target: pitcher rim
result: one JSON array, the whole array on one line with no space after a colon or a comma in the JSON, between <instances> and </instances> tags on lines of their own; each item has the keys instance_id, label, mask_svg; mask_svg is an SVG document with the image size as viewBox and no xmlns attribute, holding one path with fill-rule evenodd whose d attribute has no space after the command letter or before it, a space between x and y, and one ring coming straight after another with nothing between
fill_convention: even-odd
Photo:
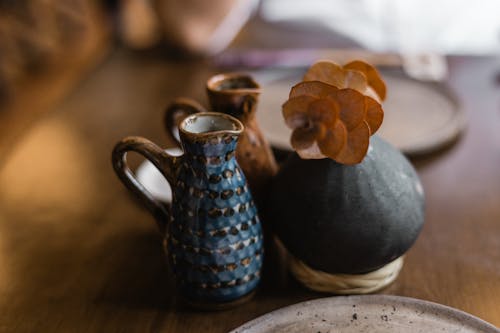
<instances>
[{"instance_id":1,"label":"pitcher rim","mask_svg":"<svg viewBox=\"0 0 500 333\"><path fill-rule=\"evenodd\" d=\"M255 81L255 79L249 74L241 72L231 72L229 73L223 73L214 75L208 79L206 83L206 87L209 91L222 94L226 94L231 95L235 93L243 93L247 92L256 93L261 93L261 87L259 83ZM241 77L246 78L250 80L256 87L241 88L221 90L217 90L212 86L217 82L223 81L225 79L230 79L239 78Z\"/></svg>"},{"instance_id":2,"label":"pitcher rim","mask_svg":"<svg viewBox=\"0 0 500 333\"><path fill-rule=\"evenodd\" d=\"M189 137L193 137L197 138L202 137L207 137L214 136L222 134L227 134L240 135L244 130L244 126L241 121L234 117L227 114L222 113L218 112L202 112L193 114L186 117L179 125L179 131L185 135ZM207 132L195 133L191 131L186 130L185 127L189 121L193 119L207 116L223 118L228 119L236 125L237 129L216 130Z\"/></svg>"}]
</instances>

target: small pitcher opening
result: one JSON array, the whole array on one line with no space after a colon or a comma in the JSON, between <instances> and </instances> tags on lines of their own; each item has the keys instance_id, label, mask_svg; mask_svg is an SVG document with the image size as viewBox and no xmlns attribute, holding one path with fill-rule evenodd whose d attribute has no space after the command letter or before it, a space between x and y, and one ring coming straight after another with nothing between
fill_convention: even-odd
<instances>
[{"instance_id":1,"label":"small pitcher opening","mask_svg":"<svg viewBox=\"0 0 500 333\"><path fill-rule=\"evenodd\" d=\"M180 130L186 134L199 135L213 134L217 132L221 132L233 134L240 134L243 130L244 126L240 121L233 117L225 114L214 112L204 112L202 113L194 114L184 119L179 126Z\"/></svg>"},{"instance_id":2,"label":"small pitcher opening","mask_svg":"<svg viewBox=\"0 0 500 333\"><path fill-rule=\"evenodd\" d=\"M208 80L207 85L207 89L220 92L228 91L241 90L256 90L261 87L255 82L251 76L243 74L221 74L212 77Z\"/></svg>"}]
</instances>

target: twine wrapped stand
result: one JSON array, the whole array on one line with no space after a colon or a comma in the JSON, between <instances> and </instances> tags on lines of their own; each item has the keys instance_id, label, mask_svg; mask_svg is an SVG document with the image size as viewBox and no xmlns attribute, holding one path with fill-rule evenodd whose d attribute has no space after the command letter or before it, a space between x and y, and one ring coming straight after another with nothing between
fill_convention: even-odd
<instances>
[{"instance_id":1,"label":"twine wrapped stand","mask_svg":"<svg viewBox=\"0 0 500 333\"><path fill-rule=\"evenodd\" d=\"M280 240L276 237L276 244L287 254L287 264L290 271L297 280L308 288L315 291L345 295L350 294L366 294L375 292L391 284L397 277L403 265L404 259L404 255L374 271L362 274L333 274L311 268L302 261L296 258L288 252Z\"/></svg>"}]
</instances>

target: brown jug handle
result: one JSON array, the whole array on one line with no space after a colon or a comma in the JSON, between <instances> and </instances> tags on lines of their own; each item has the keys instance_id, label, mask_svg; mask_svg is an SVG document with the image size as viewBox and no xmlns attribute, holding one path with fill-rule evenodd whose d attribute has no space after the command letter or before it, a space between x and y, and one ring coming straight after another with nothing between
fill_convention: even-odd
<instances>
[{"instance_id":1,"label":"brown jug handle","mask_svg":"<svg viewBox=\"0 0 500 333\"><path fill-rule=\"evenodd\" d=\"M166 107L164 118L164 123L168 138L172 143L176 143L180 145L179 139L175 135L175 129L177 129L181 121L191 114L202 112L206 112L206 109L200 104L192 99L186 98L181 97L174 100L171 104Z\"/></svg>"},{"instance_id":2,"label":"brown jug handle","mask_svg":"<svg viewBox=\"0 0 500 333\"><path fill-rule=\"evenodd\" d=\"M152 142L144 138L135 136L131 136L123 139L117 143L112 152L112 163L115 172L124 185L136 195L154 216L160 229L160 232L164 233L167 224L170 220L170 211L169 207L154 197L137 179L128 166L126 156L129 151L137 152L153 163L156 168L160 171L170 184L172 188L175 183L175 170L178 163L179 157L175 157L168 154L162 149Z\"/></svg>"}]
</instances>

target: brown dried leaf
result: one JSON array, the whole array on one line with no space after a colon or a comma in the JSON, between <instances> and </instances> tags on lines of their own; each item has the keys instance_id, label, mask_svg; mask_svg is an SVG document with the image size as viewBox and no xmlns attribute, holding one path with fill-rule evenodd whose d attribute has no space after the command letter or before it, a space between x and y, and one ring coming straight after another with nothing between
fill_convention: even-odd
<instances>
[{"instance_id":1,"label":"brown dried leaf","mask_svg":"<svg viewBox=\"0 0 500 333\"><path fill-rule=\"evenodd\" d=\"M383 121L384 116L384 112L381 106L378 102L371 98L365 96L366 119L366 121L370 129L370 134L373 135L380 127Z\"/></svg>"},{"instance_id":2,"label":"brown dried leaf","mask_svg":"<svg viewBox=\"0 0 500 333\"><path fill-rule=\"evenodd\" d=\"M335 125L331 128L327 129L323 137L318 140L318 145L320 149L321 153L330 158L334 159L340 151L345 145L347 141L347 136L348 132L344 125L341 121L337 121Z\"/></svg>"},{"instance_id":3,"label":"brown dried leaf","mask_svg":"<svg viewBox=\"0 0 500 333\"><path fill-rule=\"evenodd\" d=\"M349 69L356 70L360 71L365 74L369 85L373 88L378 95L382 101L386 99L386 86L379 73L373 66L362 61L357 60L349 63L343 66L344 68Z\"/></svg>"},{"instance_id":4,"label":"brown dried leaf","mask_svg":"<svg viewBox=\"0 0 500 333\"><path fill-rule=\"evenodd\" d=\"M304 81L306 82L301 82L297 84L291 89L289 97L290 99L296 97L305 95L314 97L319 98L323 98L328 96L329 94L334 93L339 89L331 85L318 81Z\"/></svg>"},{"instance_id":5,"label":"brown dried leaf","mask_svg":"<svg viewBox=\"0 0 500 333\"><path fill-rule=\"evenodd\" d=\"M346 127L348 131L350 131L355 128L364 120L366 115L365 102L365 97L358 92L352 89L346 88L348 89L342 89L337 92L335 99L338 104L340 108L340 118Z\"/></svg>"},{"instance_id":6,"label":"brown dried leaf","mask_svg":"<svg viewBox=\"0 0 500 333\"><path fill-rule=\"evenodd\" d=\"M296 150L297 154L303 159L324 159L326 156L323 155L320 150L316 141L315 141L312 146L306 149L300 150Z\"/></svg>"},{"instance_id":7,"label":"brown dried leaf","mask_svg":"<svg viewBox=\"0 0 500 333\"><path fill-rule=\"evenodd\" d=\"M369 145L370 131L368 124L364 120L359 125L347 134L347 141L340 151L334 159L338 162L344 164L348 164L348 165L360 163L362 161L368 150Z\"/></svg>"},{"instance_id":8,"label":"brown dried leaf","mask_svg":"<svg viewBox=\"0 0 500 333\"><path fill-rule=\"evenodd\" d=\"M366 75L360 71L354 70L347 70L346 68L345 73L345 84L344 88L350 88L356 90L362 94L364 94L366 90L368 85Z\"/></svg>"},{"instance_id":9,"label":"brown dried leaf","mask_svg":"<svg viewBox=\"0 0 500 333\"><path fill-rule=\"evenodd\" d=\"M283 104L282 109L282 113L286 123L289 128L294 129L298 127L304 127L308 120L307 117L307 112L310 104L318 99L310 96L299 96L297 97L291 98Z\"/></svg>"},{"instance_id":10,"label":"brown dried leaf","mask_svg":"<svg viewBox=\"0 0 500 333\"><path fill-rule=\"evenodd\" d=\"M344 71L341 66L329 61L318 61L309 68L307 72L303 77L303 81L320 81L334 86L338 88L345 88L345 75Z\"/></svg>"},{"instance_id":11,"label":"brown dried leaf","mask_svg":"<svg viewBox=\"0 0 500 333\"><path fill-rule=\"evenodd\" d=\"M367 79L364 73L358 70L345 69L335 63L328 61L319 61L312 65L304 76L303 81L320 81L334 86L340 89L347 88L355 89L361 93L364 93L367 87Z\"/></svg>"},{"instance_id":12,"label":"brown dried leaf","mask_svg":"<svg viewBox=\"0 0 500 333\"><path fill-rule=\"evenodd\" d=\"M308 127L303 127L295 129L292 133L291 139L291 143L292 147L296 150L303 150L311 147L322 129L318 126L312 126Z\"/></svg>"},{"instance_id":13,"label":"brown dried leaf","mask_svg":"<svg viewBox=\"0 0 500 333\"><path fill-rule=\"evenodd\" d=\"M329 98L324 98L322 99L318 99L310 104L308 110L307 109L309 119L314 122L318 122L323 124L327 127L333 127L337 121L339 114L339 107L337 103L333 99Z\"/></svg>"}]
</instances>

